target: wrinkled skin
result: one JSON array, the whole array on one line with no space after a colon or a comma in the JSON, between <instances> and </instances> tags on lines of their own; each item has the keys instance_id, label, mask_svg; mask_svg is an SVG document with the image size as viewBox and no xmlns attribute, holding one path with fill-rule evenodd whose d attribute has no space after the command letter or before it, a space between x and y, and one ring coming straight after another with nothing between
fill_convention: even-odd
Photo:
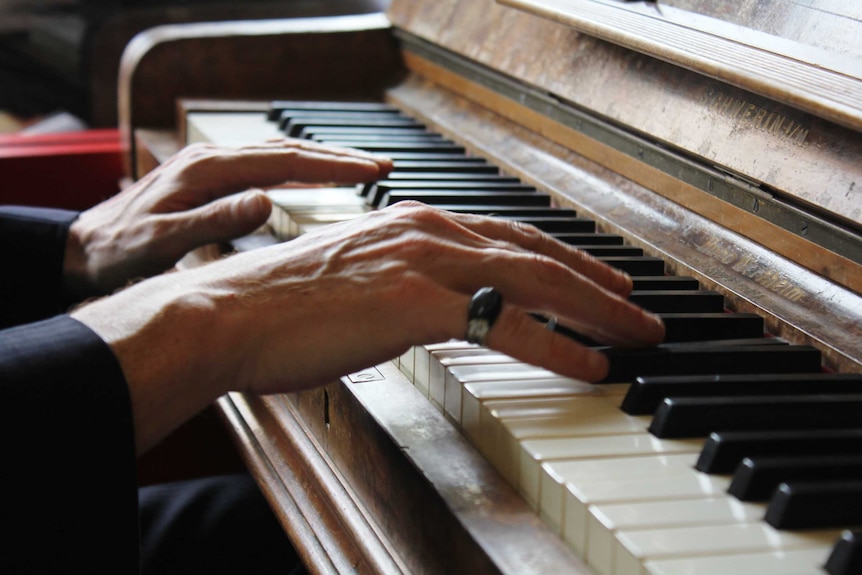
<instances>
[{"instance_id":1,"label":"wrinkled skin","mask_svg":"<svg viewBox=\"0 0 862 575\"><path fill-rule=\"evenodd\" d=\"M235 255L195 269L159 275L76 310L72 315L102 336L116 353L130 386L140 452L220 395L231 390L267 393L303 390L396 356L412 346L465 337L469 298L481 286L494 286L504 295L504 308L487 338L486 345L517 358L568 376L589 380L601 379L608 369L604 356L546 329L527 314L539 311L602 342L639 347L658 343L664 335L661 321L626 301L632 283L628 277L526 225L489 218L444 212L416 203L406 202L338 224L330 225L289 242ZM235 153L207 149L207 170L199 169L195 152L179 156L139 184L144 186L100 216L102 221L120 219L109 236L122 243L128 237L134 262L158 261L158 266L124 264L111 255L99 256L115 272L83 274L98 280L166 268L193 246L225 238L207 230L225 231L232 218L256 223L247 227L239 222L230 232L244 233L257 227L269 209L265 196L252 195L248 214L236 206L243 201L228 198L197 207L227 192L284 181L365 181L385 175L391 167L387 161L349 152L297 151L296 144L273 143ZM204 223L190 224L184 214L189 208ZM285 146L289 154L274 153L269 147ZM116 282L97 283L102 290Z\"/></svg>"}]
</instances>

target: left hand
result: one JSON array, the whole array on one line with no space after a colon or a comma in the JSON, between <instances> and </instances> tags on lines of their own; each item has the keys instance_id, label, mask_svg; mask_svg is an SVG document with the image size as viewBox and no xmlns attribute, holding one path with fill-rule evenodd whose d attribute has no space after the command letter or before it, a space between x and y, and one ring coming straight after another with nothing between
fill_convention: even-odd
<instances>
[{"instance_id":1,"label":"left hand","mask_svg":"<svg viewBox=\"0 0 862 575\"><path fill-rule=\"evenodd\" d=\"M259 190L240 193L255 187L268 187L290 182L319 183L355 183L371 181L385 176L392 168L391 161L355 150L327 147L303 140L286 139L233 149L200 144L189 146L142 179L112 198L82 213L70 228L64 264L64 280L67 293L80 298L107 293L134 279L151 276L169 269L188 252L203 245L227 241L252 232L266 222L271 210L270 199Z\"/></svg>"}]
</instances>

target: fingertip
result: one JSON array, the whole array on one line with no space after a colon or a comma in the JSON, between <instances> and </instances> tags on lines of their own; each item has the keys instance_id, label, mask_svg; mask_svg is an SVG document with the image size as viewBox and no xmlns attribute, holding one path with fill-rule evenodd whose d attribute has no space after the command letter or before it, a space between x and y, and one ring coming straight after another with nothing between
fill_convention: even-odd
<instances>
[{"instance_id":1,"label":"fingertip","mask_svg":"<svg viewBox=\"0 0 862 575\"><path fill-rule=\"evenodd\" d=\"M268 219L272 209L272 202L268 195L261 190L251 190L240 195L234 204L238 219L255 227L261 225Z\"/></svg>"},{"instance_id":2,"label":"fingertip","mask_svg":"<svg viewBox=\"0 0 862 575\"><path fill-rule=\"evenodd\" d=\"M591 349L587 349L584 358L584 363L581 367L585 373L584 379L591 382L595 382L602 381L608 375L610 367L608 359L606 355L598 351Z\"/></svg>"},{"instance_id":3,"label":"fingertip","mask_svg":"<svg viewBox=\"0 0 862 575\"><path fill-rule=\"evenodd\" d=\"M392 159L385 157L377 157L378 169L378 175L379 179L384 178L390 174L394 168L394 162Z\"/></svg>"}]
</instances>

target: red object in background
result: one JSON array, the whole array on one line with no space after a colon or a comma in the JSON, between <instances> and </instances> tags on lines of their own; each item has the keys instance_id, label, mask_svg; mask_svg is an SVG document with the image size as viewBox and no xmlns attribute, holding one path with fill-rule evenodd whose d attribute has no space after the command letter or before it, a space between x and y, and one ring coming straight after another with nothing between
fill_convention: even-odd
<instances>
[{"instance_id":1,"label":"red object in background","mask_svg":"<svg viewBox=\"0 0 862 575\"><path fill-rule=\"evenodd\" d=\"M124 173L119 134L116 129L95 129L77 132L25 135L27 134L0 135L0 204L13 204L83 210L117 193Z\"/></svg>"}]
</instances>

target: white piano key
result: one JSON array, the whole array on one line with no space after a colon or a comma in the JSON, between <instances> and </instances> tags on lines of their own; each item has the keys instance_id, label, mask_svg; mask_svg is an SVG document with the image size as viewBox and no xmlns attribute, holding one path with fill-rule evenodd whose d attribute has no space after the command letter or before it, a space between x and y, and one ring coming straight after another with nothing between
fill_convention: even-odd
<instances>
[{"instance_id":1,"label":"white piano key","mask_svg":"<svg viewBox=\"0 0 862 575\"><path fill-rule=\"evenodd\" d=\"M681 440L672 440L660 439L648 433L587 437L572 437L525 439L519 442L520 446L518 486L527 503L538 509L542 463L548 461L658 454L683 453L699 453L703 444L703 439Z\"/></svg>"},{"instance_id":2,"label":"white piano key","mask_svg":"<svg viewBox=\"0 0 862 575\"><path fill-rule=\"evenodd\" d=\"M603 395L603 390L589 383L565 377L554 377L527 381L521 380L481 381L463 384L461 388L461 394L459 421L463 420L466 413L466 418L470 420L477 420L480 416L479 412L484 402L504 400L526 400L535 398L565 396L590 395Z\"/></svg>"},{"instance_id":3,"label":"white piano key","mask_svg":"<svg viewBox=\"0 0 862 575\"><path fill-rule=\"evenodd\" d=\"M461 418L462 384L459 377L459 373L475 373L475 370L492 373L502 369L509 370L510 366L523 366L515 369L535 369L507 355L496 353L490 353L480 358L469 358L465 357L453 358L447 362L441 359L441 364L445 366L444 391L444 413L456 422L460 422Z\"/></svg>"},{"instance_id":4,"label":"white piano key","mask_svg":"<svg viewBox=\"0 0 862 575\"><path fill-rule=\"evenodd\" d=\"M820 550L833 545L841 534L841 530L779 531L764 522L714 526L693 526L677 528L636 531L624 531L617 534L617 553L612 575L640 575L647 572L645 562L696 556L718 556L737 553L767 553L776 551L812 548Z\"/></svg>"},{"instance_id":5,"label":"white piano key","mask_svg":"<svg viewBox=\"0 0 862 575\"><path fill-rule=\"evenodd\" d=\"M469 369L474 366L480 366L480 370L496 371L499 366L524 365L509 356L484 347L474 346L474 347L461 350L446 350L432 353L429 381L429 397L434 404L444 410L445 415L447 381L453 369ZM456 392L460 399L460 388Z\"/></svg>"},{"instance_id":6,"label":"white piano key","mask_svg":"<svg viewBox=\"0 0 862 575\"><path fill-rule=\"evenodd\" d=\"M399 369L409 381L413 381L415 377L415 346L412 346L403 354L398 359Z\"/></svg>"},{"instance_id":7,"label":"white piano key","mask_svg":"<svg viewBox=\"0 0 862 575\"><path fill-rule=\"evenodd\" d=\"M583 557L598 575L607 575L613 572L614 558L616 547L616 534L621 531L705 525L717 525L750 523L762 520L765 510L765 504L742 502L730 496L720 496L707 499L695 500L676 500L594 505L590 506L586 534L586 549Z\"/></svg>"},{"instance_id":8,"label":"white piano key","mask_svg":"<svg viewBox=\"0 0 862 575\"><path fill-rule=\"evenodd\" d=\"M558 438L570 438L574 441L586 437L639 434L645 434L651 420L651 416L629 416L618 409L618 395L601 395L599 396L581 396L579 402L571 404L569 413L549 414L537 414L532 417L513 417L505 412L500 413L501 417L486 425L482 420L482 434L487 436L493 450L500 453L499 457L507 468L511 468L518 479L516 485L520 486L522 443L527 440L541 438L549 439ZM533 496L538 502L540 495L537 491Z\"/></svg>"},{"instance_id":9,"label":"white piano key","mask_svg":"<svg viewBox=\"0 0 862 575\"><path fill-rule=\"evenodd\" d=\"M469 413L462 413L462 428L492 463L517 487L517 482L521 441L527 438L546 437L605 435L620 433L644 433L649 421L621 413L610 398L602 395L582 395L553 398L534 398L522 400L490 400L482 403L477 422L468 418Z\"/></svg>"},{"instance_id":10,"label":"white piano key","mask_svg":"<svg viewBox=\"0 0 862 575\"><path fill-rule=\"evenodd\" d=\"M666 478L676 475L690 474L699 454L693 453L627 457L552 461L543 463L540 492L540 515L559 531L563 523L564 499L567 485L586 485L597 482L615 482L632 478L644 479L653 478Z\"/></svg>"},{"instance_id":11,"label":"white piano key","mask_svg":"<svg viewBox=\"0 0 862 575\"><path fill-rule=\"evenodd\" d=\"M802 549L782 550L763 553L753 553L647 561L643 571L650 575L825 575L823 567L832 548L832 544L826 547L814 547Z\"/></svg>"},{"instance_id":12,"label":"white piano key","mask_svg":"<svg viewBox=\"0 0 862 575\"><path fill-rule=\"evenodd\" d=\"M472 383L495 381L522 381L526 387L533 380L554 378L558 376L552 372L517 361L509 361L495 364L489 363L469 364L467 360L458 359L451 361L449 365L445 366L445 385L453 395L457 393L460 404L463 386ZM471 432L478 429L478 420L469 422L475 426L468 428L464 428L465 433L472 439ZM463 412L461 418L462 428L465 424ZM451 365L455 362L459 365Z\"/></svg>"},{"instance_id":13,"label":"white piano key","mask_svg":"<svg viewBox=\"0 0 862 575\"><path fill-rule=\"evenodd\" d=\"M561 535L581 557L586 554L587 531L589 524L590 506L614 503L625 503L676 500L693 500L725 497L731 478L724 476L717 476L702 474L690 469L689 473L677 474L666 477L635 477L607 482L586 482L577 484L567 483L565 487ZM548 522L549 526L554 527L554 523Z\"/></svg>"},{"instance_id":14,"label":"white piano key","mask_svg":"<svg viewBox=\"0 0 862 575\"><path fill-rule=\"evenodd\" d=\"M476 349L479 347L474 344L458 340L455 340L436 344L431 344L423 346L415 346L414 353L414 370L413 383L426 397L429 395L430 373L432 366L432 353L440 351L447 351ZM439 362L433 362L434 364L439 365Z\"/></svg>"},{"instance_id":15,"label":"white piano key","mask_svg":"<svg viewBox=\"0 0 862 575\"><path fill-rule=\"evenodd\" d=\"M364 198L359 195L355 187L305 187L269 189L266 193L275 206L292 213L302 212L307 213L326 213L355 212L358 207L362 211L367 211Z\"/></svg>"}]
</instances>

